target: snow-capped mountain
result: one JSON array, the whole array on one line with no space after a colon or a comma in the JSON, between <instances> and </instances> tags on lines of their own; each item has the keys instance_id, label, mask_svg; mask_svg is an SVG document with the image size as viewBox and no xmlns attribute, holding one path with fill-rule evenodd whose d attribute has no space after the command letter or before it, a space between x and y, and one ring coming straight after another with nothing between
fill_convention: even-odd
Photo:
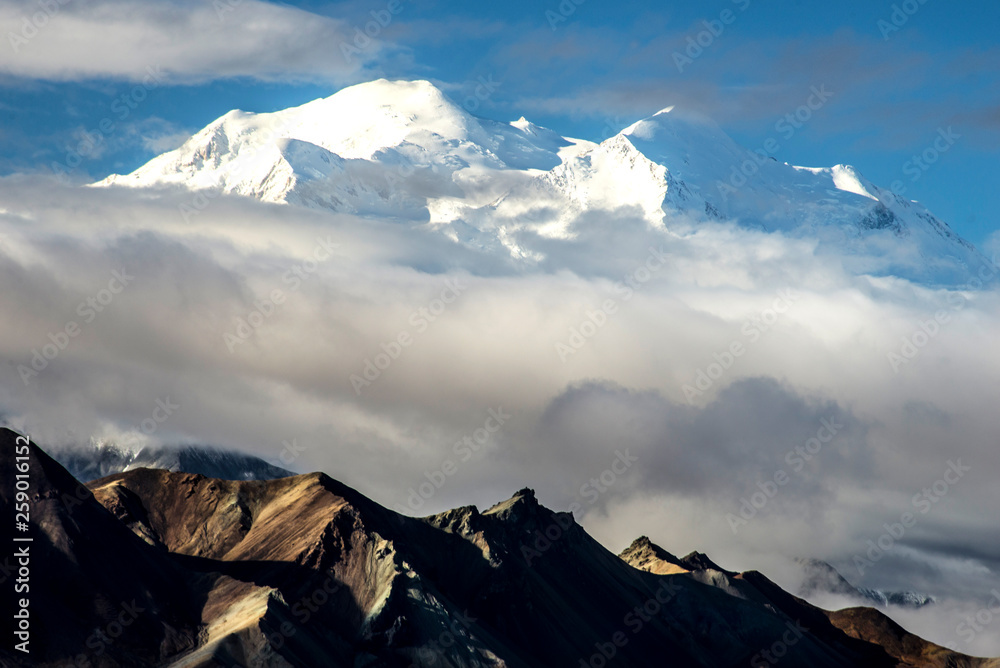
<instances>
[{"instance_id":1,"label":"snow-capped mountain","mask_svg":"<svg viewBox=\"0 0 1000 668\"><path fill-rule=\"evenodd\" d=\"M295 473L269 463L257 457L239 452L203 446L146 446L134 449L110 443L94 443L87 446L67 447L52 450L52 456L76 478L82 482L88 482L113 474L143 468L162 469L176 472L191 473L228 480L266 480L287 477Z\"/></svg>"},{"instance_id":2,"label":"snow-capped mountain","mask_svg":"<svg viewBox=\"0 0 1000 668\"><path fill-rule=\"evenodd\" d=\"M129 175L112 175L95 185L157 188L211 189L266 201L428 223L452 239L522 258L538 257L517 240L526 234L559 239L572 238L578 231L573 224L582 213L599 211L641 217L652 228L680 234L699 226L728 220L742 227L816 240L818 252L876 260L858 265L866 270L932 282L960 282L986 259L920 204L874 185L852 167L809 168L793 166L742 148L707 118L669 107L599 143L563 137L523 119L508 124L472 116L431 83L380 80L349 87L327 98L278 112L261 114L231 111L199 132L178 149L159 156Z\"/></svg>"},{"instance_id":3,"label":"snow-capped mountain","mask_svg":"<svg viewBox=\"0 0 1000 668\"><path fill-rule=\"evenodd\" d=\"M527 122L502 123L474 117L450 101L439 89L427 82L391 82L382 80L345 89L332 96L279 112L262 114L231 111L199 132L178 149L159 156L128 176L112 175L100 184L140 187L174 185L194 189L211 188L272 202L282 202L363 214L429 219L434 203L458 202L473 206L485 204L505 192L505 180L497 178L497 172L532 174L560 165L559 150L573 143Z\"/></svg>"},{"instance_id":4,"label":"snow-capped mountain","mask_svg":"<svg viewBox=\"0 0 1000 668\"><path fill-rule=\"evenodd\" d=\"M888 591L852 585L836 568L826 562L814 559L795 559L796 563L801 567L804 577L797 594L806 599L825 594L832 594L845 597L866 605L873 605L884 608L891 605L900 607L919 608L934 603L935 599L930 595L909 591Z\"/></svg>"}]
</instances>

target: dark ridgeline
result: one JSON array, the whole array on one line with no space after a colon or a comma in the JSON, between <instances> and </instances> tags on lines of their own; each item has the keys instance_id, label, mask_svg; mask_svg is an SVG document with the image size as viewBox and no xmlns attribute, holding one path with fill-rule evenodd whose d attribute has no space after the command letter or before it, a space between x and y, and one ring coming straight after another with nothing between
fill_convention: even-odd
<instances>
[{"instance_id":1,"label":"dark ridgeline","mask_svg":"<svg viewBox=\"0 0 1000 668\"><path fill-rule=\"evenodd\" d=\"M229 481L144 468L81 484L36 446L31 447L32 492L32 655L29 661L13 649L12 633L5 629L0 664L14 666L126 666L479 667L693 666L719 668L767 664L791 667L915 667L996 668L1000 662L962 656L918 639L870 607L827 613L787 593L759 573L725 572L700 552L679 559L642 537L619 557L603 548L566 514L547 510L528 489L482 513L470 506L423 519L400 516L325 475L317 473L264 481ZM13 530L14 432L0 429L0 504L4 509L0 540L10 546ZM5 602L15 596L9 574L2 585Z\"/></svg>"}]
</instances>

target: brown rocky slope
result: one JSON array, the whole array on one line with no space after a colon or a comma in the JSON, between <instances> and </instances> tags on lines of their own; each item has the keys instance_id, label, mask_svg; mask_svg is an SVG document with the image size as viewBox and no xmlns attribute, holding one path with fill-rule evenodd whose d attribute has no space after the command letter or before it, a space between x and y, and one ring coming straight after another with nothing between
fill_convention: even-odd
<instances>
[{"instance_id":1,"label":"brown rocky slope","mask_svg":"<svg viewBox=\"0 0 1000 668\"><path fill-rule=\"evenodd\" d=\"M31 566L41 579L32 599L36 633L30 662L4 644L0 662L11 665L195 666L425 666L432 667L729 666L763 665L761 653L781 644L781 666L918 666L997 667L998 662L956 655L908 634L871 609L827 613L789 595L758 573L737 574L721 570L697 552L681 560L641 538L619 558L592 539L569 515L542 508L529 489L483 512L469 506L426 518L407 518L384 508L350 488L320 473L266 481L223 481L190 474L141 469L100 479L83 488L39 449L32 448L32 532L44 540ZM115 605L135 599L143 611L98 654L86 644L94 629L106 628L119 612ZM0 431L0 504L11 517L13 432Z\"/></svg>"}]
</instances>

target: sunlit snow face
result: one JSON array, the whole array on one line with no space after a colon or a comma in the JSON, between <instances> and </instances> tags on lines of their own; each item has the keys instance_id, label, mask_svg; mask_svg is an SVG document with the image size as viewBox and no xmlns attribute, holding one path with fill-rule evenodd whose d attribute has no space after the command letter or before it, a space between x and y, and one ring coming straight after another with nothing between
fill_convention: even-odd
<instances>
[{"instance_id":1,"label":"sunlit snow face","mask_svg":"<svg viewBox=\"0 0 1000 668\"><path fill-rule=\"evenodd\" d=\"M179 148L158 157L129 175L111 175L97 186L200 188L186 209L188 220L212 192L234 193L269 202L427 223L451 240L473 248L502 248L514 259L540 261L546 254L527 250L517 237L568 240L596 224L587 218L642 218L648 226L685 230L689 226L730 220L745 228L779 233L819 243L815 254L851 255L851 271L893 275L933 283L960 284L970 270L986 260L920 205L869 182L852 167L806 168L780 163L765 149L748 150L738 145L711 120L694 112L665 109L598 144L564 137L526 121L503 123L475 117L431 83L379 80L343 89L338 94L269 115L232 111L212 123Z\"/></svg>"}]
</instances>

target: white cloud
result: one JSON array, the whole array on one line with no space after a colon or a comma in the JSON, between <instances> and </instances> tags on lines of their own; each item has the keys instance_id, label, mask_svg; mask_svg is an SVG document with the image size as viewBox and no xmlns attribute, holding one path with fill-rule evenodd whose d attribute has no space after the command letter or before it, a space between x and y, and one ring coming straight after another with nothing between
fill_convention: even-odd
<instances>
[{"instance_id":1,"label":"white cloud","mask_svg":"<svg viewBox=\"0 0 1000 668\"><path fill-rule=\"evenodd\" d=\"M160 0L138 3L125 0L50 0L46 2L5 2L0 9L0 34L5 42L0 49L0 71L19 77L60 81L112 78L151 85L200 82L243 76L260 80L345 82L387 45L376 37L362 49L343 54L342 44L353 45L355 25L292 7L254 0L220 0L205 2Z\"/></svg>"},{"instance_id":2,"label":"white cloud","mask_svg":"<svg viewBox=\"0 0 1000 668\"><path fill-rule=\"evenodd\" d=\"M144 149L155 154L160 154L177 148L190 138L192 133L187 131L177 130L165 123L161 124L157 122L156 127L145 129L142 133L141 141Z\"/></svg>"}]
</instances>

